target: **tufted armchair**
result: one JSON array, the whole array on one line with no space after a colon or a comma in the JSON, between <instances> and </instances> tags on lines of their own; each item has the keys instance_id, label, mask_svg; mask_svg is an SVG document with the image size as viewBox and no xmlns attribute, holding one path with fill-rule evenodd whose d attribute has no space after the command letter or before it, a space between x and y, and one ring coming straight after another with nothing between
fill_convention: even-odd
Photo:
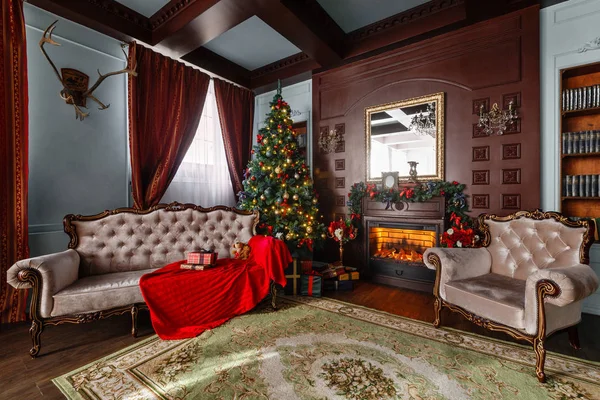
<instances>
[{"instance_id":1,"label":"tufted armchair","mask_svg":"<svg viewBox=\"0 0 600 400\"><path fill-rule=\"evenodd\" d=\"M30 315L33 323L30 332L33 343L30 353L33 358L40 352L40 336L45 326L67 323L80 323L131 312L132 318L132 335L136 336L137 330L136 325L138 309L147 309L139 287L139 277L171 263L186 258L186 252L210 249L218 253L220 258L229 257L231 246L237 241L247 242L255 233L259 214L222 206L206 209L190 204L171 203L158 205L147 210L123 208L91 216L67 215L64 219L64 228L70 239L67 251L18 261L7 271L8 283L19 289L33 288Z\"/></svg>"},{"instance_id":2,"label":"tufted armchair","mask_svg":"<svg viewBox=\"0 0 600 400\"><path fill-rule=\"evenodd\" d=\"M569 327L569 337L572 347L579 348L576 326L581 320L582 300L598 289L598 278L589 265L589 249L593 241L594 222L585 220L574 222L555 212L521 211L505 217L482 214L479 218L479 226L484 236L482 248L431 248L424 253L426 266L437 271L434 289L435 300L434 307L435 315L434 326L439 327L441 308L445 307L461 314L469 320L487 329L504 332L520 340L525 340L532 344L536 355L536 374L540 382L545 382L544 364L545 360L544 340L552 333Z\"/></svg>"}]
</instances>

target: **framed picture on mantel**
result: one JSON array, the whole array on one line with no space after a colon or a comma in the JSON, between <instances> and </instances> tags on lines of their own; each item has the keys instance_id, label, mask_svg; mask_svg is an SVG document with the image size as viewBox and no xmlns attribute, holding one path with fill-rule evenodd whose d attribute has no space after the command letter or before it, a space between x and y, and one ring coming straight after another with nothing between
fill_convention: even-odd
<instances>
[{"instance_id":1,"label":"framed picture on mantel","mask_svg":"<svg viewBox=\"0 0 600 400\"><path fill-rule=\"evenodd\" d=\"M382 190L388 190L392 189L394 190L398 189L398 180L399 172L395 171L397 172L382 172Z\"/></svg>"}]
</instances>

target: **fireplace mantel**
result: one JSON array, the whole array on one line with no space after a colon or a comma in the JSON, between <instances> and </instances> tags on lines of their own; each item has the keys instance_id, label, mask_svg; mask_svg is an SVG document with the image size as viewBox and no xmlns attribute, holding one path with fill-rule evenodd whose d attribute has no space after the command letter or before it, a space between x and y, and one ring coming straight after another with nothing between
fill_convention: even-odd
<instances>
[{"instance_id":1,"label":"fireplace mantel","mask_svg":"<svg viewBox=\"0 0 600 400\"><path fill-rule=\"evenodd\" d=\"M428 201L422 202L408 202L404 201L388 204L368 199L363 200L363 216L365 263L368 267L366 272L374 282L423 291L431 291L435 277L435 272L427 268L422 261L422 254L427 247L439 246L439 237L444 230L445 212L445 199L441 197L436 197Z\"/></svg>"}]
</instances>

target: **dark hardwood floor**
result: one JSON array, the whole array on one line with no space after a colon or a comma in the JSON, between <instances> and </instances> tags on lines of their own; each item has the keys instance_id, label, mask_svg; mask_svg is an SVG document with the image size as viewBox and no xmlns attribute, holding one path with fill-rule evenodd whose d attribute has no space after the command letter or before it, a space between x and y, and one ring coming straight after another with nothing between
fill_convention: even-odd
<instances>
[{"instance_id":1,"label":"dark hardwood floor","mask_svg":"<svg viewBox=\"0 0 600 400\"><path fill-rule=\"evenodd\" d=\"M28 354L31 343L28 332L29 324L25 323L0 326L0 400L63 399L62 393L51 383L51 379L126 347L154 333L147 312L141 311L139 317L140 336L137 340L130 336L130 318L128 314L86 324L54 326L47 327L42 335L42 349L38 359L31 359ZM405 290L364 282L357 282L354 291L328 294L328 297L410 318L429 322L433 320L433 296L427 293ZM600 361L600 317L584 314L582 322L579 326L582 349L578 351L570 348L566 331L555 335L548 340L548 350L593 361ZM458 315L444 310L442 316L442 326L450 327L510 341L510 337L500 333L489 332L466 321Z\"/></svg>"}]
</instances>

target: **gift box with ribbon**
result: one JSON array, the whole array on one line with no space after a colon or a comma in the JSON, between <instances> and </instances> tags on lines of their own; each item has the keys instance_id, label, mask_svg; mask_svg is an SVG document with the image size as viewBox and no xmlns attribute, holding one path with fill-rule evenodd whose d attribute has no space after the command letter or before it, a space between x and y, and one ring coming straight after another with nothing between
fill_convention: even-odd
<instances>
[{"instance_id":1,"label":"gift box with ribbon","mask_svg":"<svg viewBox=\"0 0 600 400\"><path fill-rule=\"evenodd\" d=\"M301 295L306 296L321 297L322 293L322 277L315 273L310 273L312 274L302 275L301 280Z\"/></svg>"},{"instance_id":2,"label":"gift box with ribbon","mask_svg":"<svg viewBox=\"0 0 600 400\"><path fill-rule=\"evenodd\" d=\"M204 265L212 265L216 264L217 258L217 253L213 252L209 250L200 250L202 251L190 252L187 253L187 264Z\"/></svg>"},{"instance_id":3,"label":"gift box with ribbon","mask_svg":"<svg viewBox=\"0 0 600 400\"><path fill-rule=\"evenodd\" d=\"M295 258L292 263L290 263L288 267L285 271L285 275L287 282L283 292L287 295L295 295L299 294L300 288L300 281L301 277L300 272L298 268L298 262Z\"/></svg>"},{"instance_id":4,"label":"gift box with ribbon","mask_svg":"<svg viewBox=\"0 0 600 400\"><path fill-rule=\"evenodd\" d=\"M346 272L338 276L338 280L341 281L346 281L359 280L359 276L360 276L359 272L354 268L346 267L345 271Z\"/></svg>"},{"instance_id":5,"label":"gift box with ribbon","mask_svg":"<svg viewBox=\"0 0 600 400\"><path fill-rule=\"evenodd\" d=\"M326 279L336 278L341 275L346 273L345 267L341 266L331 266L321 271L320 270L320 274Z\"/></svg>"}]
</instances>

